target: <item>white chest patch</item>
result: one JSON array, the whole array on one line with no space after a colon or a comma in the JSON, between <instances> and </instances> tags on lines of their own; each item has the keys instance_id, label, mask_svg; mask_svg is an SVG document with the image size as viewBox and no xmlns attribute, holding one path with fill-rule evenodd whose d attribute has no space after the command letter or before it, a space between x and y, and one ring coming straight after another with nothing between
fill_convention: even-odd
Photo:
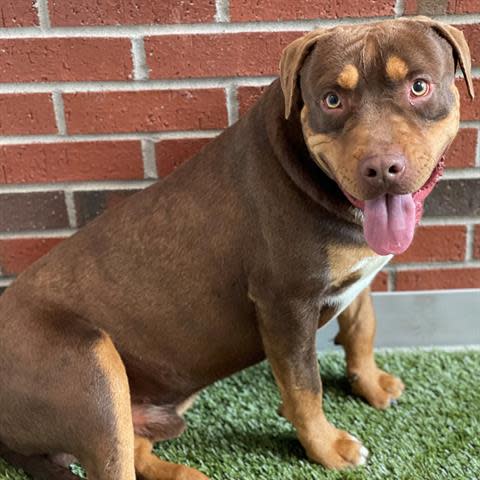
<instances>
[{"instance_id":1,"label":"white chest patch","mask_svg":"<svg viewBox=\"0 0 480 480\"><path fill-rule=\"evenodd\" d=\"M389 255L385 256L374 256L365 258L352 267L351 273L360 273L361 275L358 281L351 285L345 290L338 295L332 295L326 299L326 303L336 308L335 309L334 317L341 313L344 309L348 307L361 291L365 289L369 285L376 275L391 259L394 255Z\"/></svg>"}]
</instances>

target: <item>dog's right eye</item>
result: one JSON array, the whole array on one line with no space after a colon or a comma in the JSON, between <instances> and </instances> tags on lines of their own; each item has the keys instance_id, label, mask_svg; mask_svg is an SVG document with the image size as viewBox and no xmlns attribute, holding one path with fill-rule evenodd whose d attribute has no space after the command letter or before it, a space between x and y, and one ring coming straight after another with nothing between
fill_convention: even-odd
<instances>
[{"instance_id":1,"label":"dog's right eye","mask_svg":"<svg viewBox=\"0 0 480 480\"><path fill-rule=\"evenodd\" d=\"M421 79L416 79L413 83L411 87L411 92L414 96L419 97L426 96L429 92L430 88L428 83L426 80L419 78Z\"/></svg>"},{"instance_id":2,"label":"dog's right eye","mask_svg":"<svg viewBox=\"0 0 480 480\"><path fill-rule=\"evenodd\" d=\"M342 105L339 95L333 92L329 92L324 98L324 103L328 109L336 109L341 107Z\"/></svg>"}]
</instances>

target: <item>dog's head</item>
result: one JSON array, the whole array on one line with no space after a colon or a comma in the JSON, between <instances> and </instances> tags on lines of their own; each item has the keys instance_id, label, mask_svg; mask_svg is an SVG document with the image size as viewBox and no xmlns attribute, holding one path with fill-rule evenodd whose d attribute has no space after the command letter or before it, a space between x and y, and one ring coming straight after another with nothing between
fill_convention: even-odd
<instances>
[{"instance_id":1,"label":"dog's head","mask_svg":"<svg viewBox=\"0 0 480 480\"><path fill-rule=\"evenodd\" d=\"M357 26L342 26L314 31L295 41L285 49L281 62L281 83L285 98L285 117L290 117L294 105L301 105L300 119L306 143L314 160L336 182L353 205L364 210L364 235L372 249L380 254L401 253L410 245L416 225L421 217L423 202L441 176L444 153L457 133L459 125L459 94L455 84L456 63L460 63L470 96L474 95L472 82L470 53L462 32L453 27L422 17Z\"/></svg>"}]
</instances>

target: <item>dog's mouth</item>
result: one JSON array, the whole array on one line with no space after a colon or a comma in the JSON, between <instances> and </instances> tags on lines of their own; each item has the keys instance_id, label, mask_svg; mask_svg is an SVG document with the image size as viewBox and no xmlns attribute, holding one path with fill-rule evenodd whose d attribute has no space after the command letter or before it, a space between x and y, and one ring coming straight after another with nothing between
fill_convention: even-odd
<instances>
[{"instance_id":1,"label":"dog's mouth","mask_svg":"<svg viewBox=\"0 0 480 480\"><path fill-rule=\"evenodd\" d=\"M400 195L390 194L384 194L370 200L359 200L344 191L345 195L354 206L361 209L364 214L363 226L365 238L370 247L379 255L401 254L409 247L413 239L415 228L422 216L424 201L434 188L443 174L445 164L443 155L429 178L420 189L412 193Z\"/></svg>"}]
</instances>

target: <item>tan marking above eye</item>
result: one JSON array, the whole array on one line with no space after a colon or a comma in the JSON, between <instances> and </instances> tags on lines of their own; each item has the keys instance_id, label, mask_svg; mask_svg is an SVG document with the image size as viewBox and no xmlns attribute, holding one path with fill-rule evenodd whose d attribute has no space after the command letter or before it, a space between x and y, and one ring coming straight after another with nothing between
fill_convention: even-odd
<instances>
[{"instance_id":1,"label":"tan marking above eye","mask_svg":"<svg viewBox=\"0 0 480 480\"><path fill-rule=\"evenodd\" d=\"M405 79L408 73L408 67L404 60L403 60L397 56L393 55L388 58L386 65L386 71L387 75L391 80L398 81Z\"/></svg>"},{"instance_id":2,"label":"tan marking above eye","mask_svg":"<svg viewBox=\"0 0 480 480\"><path fill-rule=\"evenodd\" d=\"M351 90L355 89L358 83L359 77L359 73L357 68L352 64L347 64L340 73L337 78L337 82L339 86L345 89Z\"/></svg>"}]
</instances>

